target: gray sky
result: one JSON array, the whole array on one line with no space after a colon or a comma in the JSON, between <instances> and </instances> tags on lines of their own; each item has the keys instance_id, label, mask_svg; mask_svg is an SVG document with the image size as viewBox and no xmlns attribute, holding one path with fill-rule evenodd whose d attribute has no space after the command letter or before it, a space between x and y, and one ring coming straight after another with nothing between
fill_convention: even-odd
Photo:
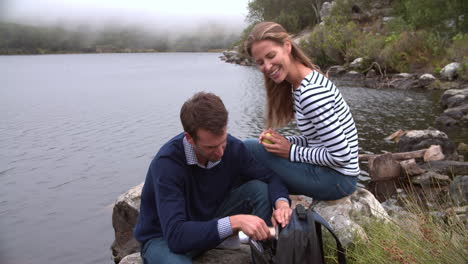
<instances>
[{"instance_id":1,"label":"gray sky","mask_svg":"<svg viewBox=\"0 0 468 264\"><path fill-rule=\"evenodd\" d=\"M65 23L86 23L98 25L103 23L140 24L176 27L181 28L189 28L201 23L212 22L233 26L245 26L245 18L247 14L247 8L248 0L131 0L0 0L0 15L9 20L33 23L54 23L58 22Z\"/></svg>"}]
</instances>

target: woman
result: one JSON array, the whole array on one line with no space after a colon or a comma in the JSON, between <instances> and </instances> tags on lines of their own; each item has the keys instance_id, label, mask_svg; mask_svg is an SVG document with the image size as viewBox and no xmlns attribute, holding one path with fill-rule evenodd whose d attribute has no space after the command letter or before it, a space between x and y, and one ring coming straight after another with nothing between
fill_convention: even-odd
<instances>
[{"instance_id":1,"label":"woman","mask_svg":"<svg viewBox=\"0 0 468 264\"><path fill-rule=\"evenodd\" d=\"M281 25L271 22L262 22L255 26L245 42L245 48L247 52L255 61L260 71L264 74L267 99L267 127L271 128L262 132L258 139L250 139L245 141L246 145L260 162L274 170L282 179L289 189L290 193L301 194L320 200L335 200L351 194L356 189L357 177L360 173L358 162L358 135L350 109L333 83L326 77L311 62L291 39L289 35ZM271 129L287 125L294 117L302 135L284 137Z\"/></svg>"}]
</instances>

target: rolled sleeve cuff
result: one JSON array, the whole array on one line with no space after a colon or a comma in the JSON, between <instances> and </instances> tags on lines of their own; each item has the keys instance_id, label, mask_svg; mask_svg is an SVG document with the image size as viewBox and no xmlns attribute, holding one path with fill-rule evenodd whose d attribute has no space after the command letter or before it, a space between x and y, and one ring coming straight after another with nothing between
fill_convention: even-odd
<instances>
[{"instance_id":1,"label":"rolled sleeve cuff","mask_svg":"<svg viewBox=\"0 0 468 264\"><path fill-rule=\"evenodd\" d=\"M284 197L282 197L278 198L275 202L275 206L276 204L276 202L280 201L284 201L288 202L289 206L290 204L290 203L289 199L288 199Z\"/></svg>"},{"instance_id":2,"label":"rolled sleeve cuff","mask_svg":"<svg viewBox=\"0 0 468 264\"><path fill-rule=\"evenodd\" d=\"M218 220L217 225L217 227L220 239L222 240L233 234L232 227L230 221L229 216L228 216Z\"/></svg>"}]
</instances>

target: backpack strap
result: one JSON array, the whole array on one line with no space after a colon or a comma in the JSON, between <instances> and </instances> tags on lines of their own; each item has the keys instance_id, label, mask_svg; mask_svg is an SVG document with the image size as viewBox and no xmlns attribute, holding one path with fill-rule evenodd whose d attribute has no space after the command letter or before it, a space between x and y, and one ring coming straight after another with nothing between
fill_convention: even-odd
<instances>
[{"instance_id":1,"label":"backpack strap","mask_svg":"<svg viewBox=\"0 0 468 264\"><path fill-rule=\"evenodd\" d=\"M317 236L318 236L323 258L323 246L322 237L321 226L323 226L331 233L334 238L336 242L337 247L337 251L338 263L341 264L346 264L345 252L340 241L336 235L333 231L333 230L325 219L312 209L311 208L311 212L315 221L316 227Z\"/></svg>"}]
</instances>

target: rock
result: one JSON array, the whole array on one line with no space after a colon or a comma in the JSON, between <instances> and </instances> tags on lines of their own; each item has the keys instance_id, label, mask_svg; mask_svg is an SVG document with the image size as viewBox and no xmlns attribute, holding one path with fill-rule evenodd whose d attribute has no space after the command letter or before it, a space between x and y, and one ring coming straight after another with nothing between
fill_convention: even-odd
<instances>
[{"instance_id":1,"label":"rock","mask_svg":"<svg viewBox=\"0 0 468 264\"><path fill-rule=\"evenodd\" d=\"M457 176L452 182L449 187L449 192L450 196L456 205L466 205L468 202L468 175L465 175L461 176Z\"/></svg>"},{"instance_id":2,"label":"rock","mask_svg":"<svg viewBox=\"0 0 468 264\"><path fill-rule=\"evenodd\" d=\"M326 219L337 232L338 236L343 244L347 245L357 236L362 239L368 239L360 225L373 218L388 220L388 215L380 204L370 192L359 187L352 195L335 201L319 201L314 207L319 214ZM131 231L136 222L139 208L143 183L122 194L117 200L114 206L113 219L113 225L115 230L116 238L112 246L113 255L115 263L134 264L138 264L142 263L139 254L139 247L133 247L136 241L133 237ZM215 263L251 263L250 248L246 245L242 244L240 250L213 249L194 259L194 263L214 264ZM309 206L312 200L305 196L292 196L291 197L293 201Z\"/></svg>"},{"instance_id":3,"label":"rock","mask_svg":"<svg viewBox=\"0 0 468 264\"><path fill-rule=\"evenodd\" d=\"M427 171L419 167L416 163L415 159L408 159L410 160L405 160L400 162L403 172L404 172L409 176L413 176L422 174L426 172Z\"/></svg>"},{"instance_id":4,"label":"rock","mask_svg":"<svg viewBox=\"0 0 468 264\"><path fill-rule=\"evenodd\" d=\"M414 214L408 211L404 208L398 205L398 200L394 198L390 198L381 204L386 211L395 223L402 227L406 227L410 230L419 231L420 229L420 219Z\"/></svg>"},{"instance_id":5,"label":"rock","mask_svg":"<svg viewBox=\"0 0 468 264\"><path fill-rule=\"evenodd\" d=\"M363 74L356 71L350 71L346 73L345 74L343 77L344 79L353 80L362 80L364 76Z\"/></svg>"},{"instance_id":6,"label":"rock","mask_svg":"<svg viewBox=\"0 0 468 264\"><path fill-rule=\"evenodd\" d=\"M431 74L426 73L426 74L421 75L418 80L418 82L421 87L426 87L433 83L435 80L436 82L436 78Z\"/></svg>"},{"instance_id":7,"label":"rock","mask_svg":"<svg viewBox=\"0 0 468 264\"><path fill-rule=\"evenodd\" d=\"M235 50L229 50L223 51L223 55L221 59L228 63L232 63L237 64L244 66L252 66L256 64L250 59L243 54L234 49Z\"/></svg>"},{"instance_id":8,"label":"rock","mask_svg":"<svg viewBox=\"0 0 468 264\"><path fill-rule=\"evenodd\" d=\"M413 88L418 87L418 82L414 75L407 73L399 73L401 74L394 75L392 79L390 80L389 85L390 88L398 89L403 90L407 90Z\"/></svg>"},{"instance_id":9,"label":"rock","mask_svg":"<svg viewBox=\"0 0 468 264\"><path fill-rule=\"evenodd\" d=\"M143 261L140 255L140 252L138 252L130 255L128 255L122 259L119 263L120 264L143 264Z\"/></svg>"},{"instance_id":10,"label":"rock","mask_svg":"<svg viewBox=\"0 0 468 264\"><path fill-rule=\"evenodd\" d=\"M451 89L447 90L441 95L440 100L439 102L443 109L459 106L463 104L463 102L460 102L460 98L465 98L468 103L468 88L463 88L465 89ZM451 99L452 97L456 97L458 99Z\"/></svg>"},{"instance_id":11,"label":"rock","mask_svg":"<svg viewBox=\"0 0 468 264\"><path fill-rule=\"evenodd\" d=\"M115 239L111 247L113 258L117 264L124 257L130 254L140 251L140 244L133 236L133 228L136 223L140 208L141 194L143 183L141 183L120 196L118 198L114 205L112 217L112 223L115 233Z\"/></svg>"},{"instance_id":12,"label":"rock","mask_svg":"<svg viewBox=\"0 0 468 264\"><path fill-rule=\"evenodd\" d=\"M350 71L345 73L340 76L333 78L332 79L332 80L336 85L341 86L361 87L365 86L365 75L356 71Z\"/></svg>"},{"instance_id":13,"label":"rock","mask_svg":"<svg viewBox=\"0 0 468 264\"><path fill-rule=\"evenodd\" d=\"M432 145L441 145L443 153L447 159L452 160L458 160L458 155L455 148L455 144L449 140L448 136L443 132L438 130L432 129L425 130L412 130L408 131L402 136L400 138L398 145L399 152L413 151L428 148Z\"/></svg>"},{"instance_id":14,"label":"rock","mask_svg":"<svg viewBox=\"0 0 468 264\"><path fill-rule=\"evenodd\" d=\"M320 16L322 21L327 17L330 15L332 9L335 4L335 2L329 3L331 2L324 2L320 10Z\"/></svg>"},{"instance_id":15,"label":"rock","mask_svg":"<svg viewBox=\"0 0 468 264\"><path fill-rule=\"evenodd\" d=\"M457 62L452 62L444 67L440 72L442 76L444 79L453 80L458 76L457 72L458 70L461 66L461 64Z\"/></svg>"},{"instance_id":16,"label":"rock","mask_svg":"<svg viewBox=\"0 0 468 264\"><path fill-rule=\"evenodd\" d=\"M435 161L439 160L443 160L445 157L440 146L441 145L431 145L426 151L424 154L423 158L424 162Z\"/></svg>"},{"instance_id":17,"label":"rock","mask_svg":"<svg viewBox=\"0 0 468 264\"><path fill-rule=\"evenodd\" d=\"M442 161L432 161L421 165L422 170L423 169L430 170L435 172L441 174L452 176L452 178L459 175L468 175L468 162L464 162L449 160L444 160Z\"/></svg>"},{"instance_id":18,"label":"rock","mask_svg":"<svg viewBox=\"0 0 468 264\"><path fill-rule=\"evenodd\" d=\"M292 40L295 44L300 45L303 41L307 43L310 38L311 35L313 31L311 30L303 30L293 37Z\"/></svg>"},{"instance_id":19,"label":"rock","mask_svg":"<svg viewBox=\"0 0 468 264\"><path fill-rule=\"evenodd\" d=\"M195 258L194 257L193 263L196 264L236 264L240 263L247 264L253 263L251 261L251 254L250 247L245 244L241 244L241 248L239 250L221 249L214 249L210 250Z\"/></svg>"},{"instance_id":20,"label":"rock","mask_svg":"<svg viewBox=\"0 0 468 264\"><path fill-rule=\"evenodd\" d=\"M343 66L339 65L334 65L336 66L332 66L327 70L327 74L331 77L335 77L343 75L345 72L346 74L346 70Z\"/></svg>"},{"instance_id":21,"label":"rock","mask_svg":"<svg viewBox=\"0 0 468 264\"><path fill-rule=\"evenodd\" d=\"M132 188L128 191L120 196L115 203L112 218L113 225L115 232L115 240L111 247L113 256L115 263L120 263L131 264L142 263L138 252L140 251L140 246L133 236L132 230L136 223L141 201L141 192L143 187L143 183ZM241 245L241 250L214 249L207 251L202 255L194 259L194 263L214 264L217 263L250 263L250 248L245 245ZM120 262L128 255L126 262Z\"/></svg>"},{"instance_id":22,"label":"rock","mask_svg":"<svg viewBox=\"0 0 468 264\"><path fill-rule=\"evenodd\" d=\"M364 59L362 58L357 58L350 64L350 68L356 69L360 69L362 66Z\"/></svg>"},{"instance_id":23,"label":"rock","mask_svg":"<svg viewBox=\"0 0 468 264\"><path fill-rule=\"evenodd\" d=\"M405 131L400 129L396 131L389 136L384 139L387 141L393 141L398 142L400 140L401 136L402 136L407 132Z\"/></svg>"},{"instance_id":24,"label":"rock","mask_svg":"<svg viewBox=\"0 0 468 264\"><path fill-rule=\"evenodd\" d=\"M458 144L457 150L460 152L468 152L468 144L466 144L462 142Z\"/></svg>"},{"instance_id":25,"label":"rock","mask_svg":"<svg viewBox=\"0 0 468 264\"><path fill-rule=\"evenodd\" d=\"M411 178L411 182L422 186L444 186L450 184L451 180L450 180L449 176L436 173L432 171L429 171L425 173Z\"/></svg>"},{"instance_id":26,"label":"rock","mask_svg":"<svg viewBox=\"0 0 468 264\"><path fill-rule=\"evenodd\" d=\"M373 78L377 77L377 74L375 70L373 69L369 70L366 74L366 78Z\"/></svg>"},{"instance_id":27,"label":"rock","mask_svg":"<svg viewBox=\"0 0 468 264\"><path fill-rule=\"evenodd\" d=\"M387 221L389 218L388 214L377 200L372 193L363 188L359 188L351 195L335 201L320 201L313 207L331 226L344 246L348 245L355 239L360 239L367 240L367 236L361 226L372 218L375 218Z\"/></svg>"},{"instance_id":28,"label":"rock","mask_svg":"<svg viewBox=\"0 0 468 264\"><path fill-rule=\"evenodd\" d=\"M383 23L387 23L395 19L395 17L391 16L389 17L383 17L382 20Z\"/></svg>"},{"instance_id":29,"label":"rock","mask_svg":"<svg viewBox=\"0 0 468 264\"><path fill-rule=\"evenodd\" d=\"M459 127L458 122L458 121L446 115L442 115L438 117L437 117L434 123L434 126L439 129L445 131L450 131Z\"/></svg>"},{"instance_id":30,"label":"rock","mask_svg":"<svg viewBox=\"0 0 468 264\"><path fill-rule=\"evenodd\" d=\"M434 123L435 126L439 129L447 132L452 131L456 129L468 129L468 103L459 106L446 109L441 116L437 117Z\"/></svg>"},{"instance_id":31,"label":"rock","mask_svg":"<svg viewBox=\"0 0 468 264\"><path fill-rule=\"evenodd\" d=\"M233 264L242 263L247 264L251 263L250 247L248 245L242 244L240 250L236 250L222 249L224 250L217 249L213 249L206 252L201 255L194 258L193 261L194 264ZM143 264L143 262L139 252L126 256L119 264Z\"/></svg>"}]
</instances>

